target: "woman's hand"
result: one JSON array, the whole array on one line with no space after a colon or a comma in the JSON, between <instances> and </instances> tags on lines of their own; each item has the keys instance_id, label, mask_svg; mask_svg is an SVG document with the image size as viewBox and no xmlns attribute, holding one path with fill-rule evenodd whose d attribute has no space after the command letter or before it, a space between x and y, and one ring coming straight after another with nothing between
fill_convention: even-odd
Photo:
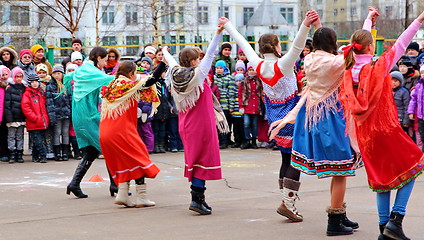
<instances>
[{"instance_id":1,"label":"woman's hand","mask_svg":"<svg viewBox=\"0 0 424 240\"><path fill-rule=\"evenodd\" d=\"M309 10L306 14L303 23L305 26L310 27L311 24L318 19L319 19L319 17L318 13L314 10Z\"/></svg>"},{"instance_id":2,"label":"woman's hand","mask_svg":"<svg viewBox=\"0 0 424 240\"><path fill-rule=\"evenodd\" d=\"M375 27L377 19L380 15L378 12L378 8L371 6L372 7L368 7L369 13L367 17L367 19L368 19L372 21L372 27Z\"/></svg>"},{"instance_id":3,"label":"woman's hand","mask_svg":"<svg viewBox=\"0 0 424 240\"><path fill-rule=\"evenodd\" d=\"M228 22L230 21L226 18L224 17L220 17L222 18L219 18L218 23L218 28L216 33L219 34L224 30L224 25Z\"/></svg>"}]
</instances>

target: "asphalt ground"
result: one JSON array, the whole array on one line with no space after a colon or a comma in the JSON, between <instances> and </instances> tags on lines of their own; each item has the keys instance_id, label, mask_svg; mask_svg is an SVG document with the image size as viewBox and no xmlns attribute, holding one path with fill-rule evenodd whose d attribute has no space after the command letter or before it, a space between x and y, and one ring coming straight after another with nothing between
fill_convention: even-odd
<instances>
[{"instance_id":1,"label":"asphalt ground","mask_svg":"<svg viewBox=\"0 0 424 240\"><path fill-rule=\"evenodd\" d=\"M207 181L206 201L213 207L213 215L201 216L187 209L191 200L189 184L183 176L183 153L152 154L152 160L160 167L161 171L156 179L147 179L148 198L156 202L156 207L146 208L125 208L114 204L114 200L109 193L109 181L104 160L99 158L95 161L81 184L82 189L89 197L82 200L65 194L66 186L73 176L78 161L59 162L51 161L45 164L31 162L29 154L25 156L25 163L0 163L0 239L35 239L85 239L89 240L106 239L194 239L216 240L223 239L288 239L377 239L379 233L375 194L368 187L364 169L357 170L357 176L348 178L346 198L348 206L348 217L352 220L359 222L360 228L349 236L326 237L327 216L325 210L329 203L329 189L330 179L317 180L316 176L301 175L300 199L295 204L305 219L300 223L292 223L275 212L281 201L281 194L278 188L278 174L281 161L280 152L264 149L254 150L226 149L221 152L224 179L217 181ZM407 214L404 221L404 232L412 239L424 239L424 212L423 208L424 190L424 178L418 178L408 205ZM104 178L104 182L90 182L89 178L96 174ZM131 192L135 192L133 181Z\"/></svg>"}]
</instances>

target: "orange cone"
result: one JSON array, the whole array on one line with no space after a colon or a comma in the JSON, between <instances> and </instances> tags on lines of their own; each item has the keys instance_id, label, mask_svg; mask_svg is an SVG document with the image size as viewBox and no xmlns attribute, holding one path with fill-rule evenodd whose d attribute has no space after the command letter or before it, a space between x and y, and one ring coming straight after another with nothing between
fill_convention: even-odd
<instances>
[{"instance_id":1,"label":"orange cone","mask_svg":"<svg viewBox=\"0 0 424 240\"><path fill-rule=\"evenodd\" d=\"M100 175L96 174L92 176L89 180L89 182L103 182L104 180Z\"/></svg>"}]
</instances>

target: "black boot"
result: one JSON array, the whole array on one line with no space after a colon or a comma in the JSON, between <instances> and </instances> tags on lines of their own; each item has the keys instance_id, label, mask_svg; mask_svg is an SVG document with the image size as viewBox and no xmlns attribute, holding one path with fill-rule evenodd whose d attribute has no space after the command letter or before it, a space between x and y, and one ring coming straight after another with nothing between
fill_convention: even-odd
<instances>
[{"instance_id":1,"label":"black boot","mask_svg":"<svg viewBox=\"0 0 424 240\"><path fill-rule=\"evenodd\" d=\"M70 148L69 144L63 144L61 145L62 157L62 161L68 161L69 159L69 150Z\"/></svg>"},{"instance_id":2,"label":"black boot","mask_svg":"<svg viewBox=\"0 0 424 240\"><path fill-rule=\"evenodd\" d=\"M212 213L212 211L205 201L205 196L204 194L205 188L201 188L193 186L191 186L192 191L191 192L192 197L192 201L190 205L189 210L191 210L201 214L202 215L208 215Z\"/></svg>"},{"instance_id":3,"label":"black boot","mask_svg":"<svg viewBox=\"0 0 424 240\"><path fill-rule=\"evenodd\" d=\"M248 149L252 147L249 140L245 140L241 145L240 148L243 149Z\"/></svg>"},{"instance_id":4,"label":"black boot","mask_svg":"<svg viewBox=\"0 0 424 240\"><path fill-rule=\"evenodd\" d=\"M9 164L11 164L15 163L16 150L9 150Z\"/></svg>"},{"instance_id":5,"label":"black boot","mask_svg":"<svg viewBox=\"0 0 424 240\"><path fill-rule=\"evenodd\" d=\"M154 143L154 148L153 153L160 153L159 144L158 143Z\"/></svg>"},{"instance_id":6,"label":"black boot","mask_svg":"<svg viewBox=\"0 0 424 240\"><path fill-rule=\"evenodd\" d=\"M15 161L19 163L24 163L23 154L23 150L16 150L15 153Z\"/></svg>"},{"instance_id":7,"label":"black boot","mask_svg":"<svg viewBox=\"0 0 424 240\"><path fill-rule=\"evenodd\" d=\"M345 213L345 209L341 208L329 208L327 211L328 215L327 236L331 236L346 235L353 234L353 230L351 227L347 227L342 224L343 213L344 214Z\"/></svg>"},{"instance_id":8,"label":"black boot","mask_svg":"<svg viewBox=\"0 0 424 240\"><path fill-rule=\"evenodd\" d=\"M74 153L73 155L74 159L76 159L80 160L82 157L81 151L78 146L78 144L76 138L77 137L73 137L69 140L71 140L72 149Z\"/></svg>"},{"instance_id":9,"label":"black boot","mask_svg":"<svg viewBox=\"0 0 424 240\"><path fill-rule=\"evenodd\" d=\"M404 215L399 214L401 213L392 212L390 216L389 222L386 225L383 234L384 236L389 237L395 239L409 240L409 238L405 236L405 235L402 228L402 223L404 216Z\"/></svg>"},{"instance_id":10,"label":"black boot","mask_svg":"<svg viewBox=\"0 0 424 240\"><path fill-rule=\"evenodd\" d=\"M108 172L110 180L110 189L109 187L111 197L114 197L115 193L118 193L118 187L115 182L110 173L108 169Z\"/></svg>"},{"instance_id":11,"label":"black boot","mask_svg":"<svg viewBox=\"0 0 424 240\"><path fill-rule=\"evenodd\" d=\"M353 229L357 229L359 228L359 224L356 222L352 222L354 221L349 220L346 214L347 213L344 213L342 219L342 224L347 227L351 227ZM342 207L343 207L345 210L347 206L346 203L343 203Z\"/></svg>"},{"instance_id":12,"label":"black boot","mask_svg":"<svg viewBox=\"0 0 424 240\"><path fill-rule=\"evenodd\" d=\"M74 174L72 181L68 184L66 193L69 195L71 191L76 197L81 198L86 198L89 196L85 194L84 194L81 189L80 187L80 183L94 160L98 157L99 151L93 147L85 147L83 156L84 155L82 159L79 163Z\"/></svg>"},{"instance_id":13,"label":"black boot","mask_svg":"<svg viewBox=\"0 0 424 240\"><path fill-rule=\"evenodd\" d=\"M257 143L256 142L256 138L252 138L252 143L251 144L253 149L258 149Z\"/></svg>"},{"instance_id":14,"label":"black boot","mask_svg":"<svg viewBox=\"0 0 424 240\"><path fill-rule=\"evenodd\" d=\"M387 223L385 224L379 224L380 235L378 236L378 240L393 240L393 238L387 237L383 235L383 233Z\"/></svg>"},{"instance_id":15,"label":"black boot","mask_svg":"<svg viewBox=\"0 0 424 240\"><path fill-rule=\"evenodd\" d=\"M164 142L160 142L158 146L159 150L159 153L166 153L165 144Z\"/></svg>"},{"instance_id":16,"label":"black boot","mask_svg":"<svg viewBox=\"0 0 424 240\"><path fill-rule=\"evenodd\" d=\"M55 161L62 161L61 150L61 146L59 145L54 145L53 148L55 159Z\"/></svg>"}]
</instances>

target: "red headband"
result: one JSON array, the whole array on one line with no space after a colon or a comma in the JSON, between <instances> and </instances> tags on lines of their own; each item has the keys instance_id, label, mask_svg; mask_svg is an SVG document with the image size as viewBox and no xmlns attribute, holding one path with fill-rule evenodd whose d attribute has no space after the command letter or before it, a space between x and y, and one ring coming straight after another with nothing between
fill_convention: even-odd
<instances>
[{"instance_id":1,"label":"red headband","mask_svg":"<svg viewBox=\"0 0 424 240\"><path fill-rule=\"evenodd\" d=\"M353 49L357 49L358 51L362 49L363 46L360 44L356 43L356 41L353 42L353 43L341 49L344 51L344 58L346 58L347 54Z\"/></svg>"}]
</instances>

